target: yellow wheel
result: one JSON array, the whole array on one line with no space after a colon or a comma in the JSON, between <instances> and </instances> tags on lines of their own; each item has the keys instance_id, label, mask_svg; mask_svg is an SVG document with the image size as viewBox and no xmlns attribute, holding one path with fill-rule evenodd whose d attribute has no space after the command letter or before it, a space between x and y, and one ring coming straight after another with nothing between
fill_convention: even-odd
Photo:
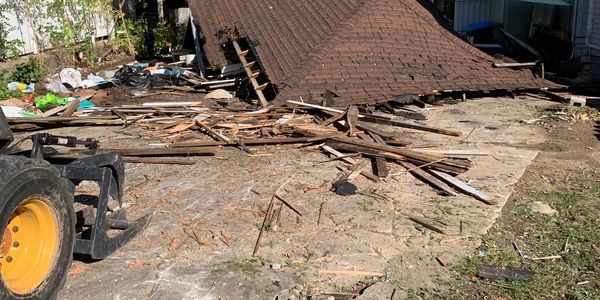
<instances>
[{"instance_id":1,"label":"yellow wheel","mask_svg":"<svg viewBox=\"0 0 600 300\"><path fill-rule=\"evenodd\" d=\"M33 197L22 202L11 214L8 225L4 232L0 248L0 273L8 289L15 294L23 295L34 291L47 278L56 262L56 255L58 243L60 239L56 214L53 208L42 198Z\"/></svg>"},{"instance_id":2,"label":"yellow wheel","mask_svg":"<svg viewBox=\"0 0 600 300\"><path fill-rule=\"evenodd\" d=\"M0 242L0 299L55 299L66 279L71 263L75 240L75 215L73 209L73 198L67 181L59 176L58 169L43 162L23 158L0 155L0 234L2 238Z\"/></svg>"}]
</instances>

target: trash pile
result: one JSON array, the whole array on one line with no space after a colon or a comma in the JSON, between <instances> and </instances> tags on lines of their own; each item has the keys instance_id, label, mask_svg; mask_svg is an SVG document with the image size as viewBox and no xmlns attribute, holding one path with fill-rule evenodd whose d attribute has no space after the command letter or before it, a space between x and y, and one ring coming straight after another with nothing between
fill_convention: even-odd
<instances>
[{"instance_id":1,"label":"trash pile","mask_svg":"<svg viewBox=\"0 0 600 300\"><path fill-rule=\"evenodd\" d=\"M84 77L79 69L65 68L58 73L45 79L37 88L35 83L10 82L7 87L9 91L19 91L23 96L18 99L14 98L4 101L0 101L0 105L3 109L7 117L47 117L57 115L66 116L61 109L70 106L74 106L72 114L78 115L87 111L95 109L96 104L91 98L95 96L95 91L106 90L120 85L136 87L129 92L134 97L143 97L157 95L151 92L152 89L171 90L184 91L182 92L206 91L211 88L212 83L191 70L191 67L179 67L184 61L167 64L159 62L152 65L148 63L134 63L122 66L114 70L102 71L95 74L91 73ZM218 81L219 87L233 86L239 81L235 79ZM72 104L78 102L77 107Z\"/></svg>"}]
</instances>

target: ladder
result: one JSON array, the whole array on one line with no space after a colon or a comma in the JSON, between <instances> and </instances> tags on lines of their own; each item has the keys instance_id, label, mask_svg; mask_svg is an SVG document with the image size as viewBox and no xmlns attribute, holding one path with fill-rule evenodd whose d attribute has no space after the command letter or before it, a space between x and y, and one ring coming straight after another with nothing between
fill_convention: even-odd
<instances>
[{"instance_id":1,"label":"ladder","mask_svg":"<svg viewBox=\"0 0 600 300\"><path fill-rule=\"evenodd\" d=\"M252 71L252 67L256 62L248 62L246 57L249 52L249 50L242 51L237 39L232 39L233 45L237 54L254 89L259 99L261 105L264 109L269 105L262 91L267 87L269 83L266 83L260 86L257 79L260 74L260 71L254 72Z\"/></svg>"}]
</instances>

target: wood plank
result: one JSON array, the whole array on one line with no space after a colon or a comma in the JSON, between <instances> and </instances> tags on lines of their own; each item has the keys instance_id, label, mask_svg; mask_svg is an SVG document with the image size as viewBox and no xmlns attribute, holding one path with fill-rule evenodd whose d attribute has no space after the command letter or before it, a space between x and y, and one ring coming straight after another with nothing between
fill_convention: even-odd
<instances>
[{"instance_id":1,"label":"wood plank","mask_svg":"<svg viewBox=\"0 0 600 300\"><path fill-rule=\"evenodd\" d=\"M155 164L159 164L182 165L192 165L197 164L193 161L185 160L173 158L167 158L145 157L123 156L123 161L127 163L136 163Z\"/></svg>"},{"instance_id":2,"label":"wood plank","mask_svg":"<svg viewBox=\"0 0 600 300\"><path fill-rule=\"evenodd\" d=\"M380 157L376 157L375 159L374 157L374 171L373 173L377 176L383 178L387 177L389 174L389 170L385 159ZM370 131L368 131L368 133L373 139L376 143L381 144L385 144L385 141L378 135Z\"/></svg>"},{"instance_id":3,"label":"wood plank","mask_svg":"<svg viewBox=\"0 0 600 300\"><path fill-rule=\"evenodd\" d=\"M292 138L269 138L247 139L240 139L246 145L258 145L281 144L310 143L327 140L326 139L330 136L327 135L323 136L306 137ZM222 141L206 141L208 142L186 143L175 143L170 145L171 148L203 147L212 146L223 146L230 145L229 143Z\"/></svg>"},{"instance_id":4,"label":"wood plank","mask_svg":"<svg viewBox=\"0 0 600 300\"><path fill-rule=\"evenodd\" d=\"M194 155L209 156L214 155L218 152L218 148L214 147L188 147L184 148L98 148L96 152L100 153L115 152L123 156L138 156L142 157L151 156L196 156Z\"/></svg>"},{"instance_id":5,"label":"wood plank","mask_svg":"<svg viewBox=\"0 0 600 300\"><path fill-rule=\"evenodd\" d=\"M51 109L41 114L38 118L40 117L44 118L53 116L63 111L68 108L66 107L69 105L63 105Z\"/></svg>"},{"instance_id":6,"label":"wood plank","mask_svg":"<svg viewBox=\"0 0 600 300\"><path fill-rule=\"evenodd\" d=\"M363 121L372 123L392 126L417 130L441 134L453 136L462 136L462 132L440 128L437 128L428 126L396 121L390 119L380 118L359 114L358 117ZM289 100L288 103L295 104L300 106L312 108L335 113L339 113L343 112L342 110L326 107L318 105L305 103L297 101Z\"/></svg>"},{"instance_id":7,"label":"wood plank","mask_svg":"<svg viewBox=\"0 0 600 300\"><path fill-rule=\"evenodd\" d=\"M344 161L352 165L356 164L356 161L350 157L345 156L344 154L336 150L329 146L325 145L321 145L320 147L327 152L335 156L336 157L340 158Z\"/></svg>"},{"instance_id":8,"label":"wood plank","mask_svg":"<svg viewBox=\"0 0 600 300\"><path fill-rule=\"evenodd\" d=\"M321 149L322 149L336 157L340 158L344 161L354 166L357 162L353 159L352 158L347 156L340 152L327 145L320 145ZM360 174L369 179L375 182L379 182L380 180L378 177L364 170L360 172Z\"/></svg>"},{"instance_id":9,"label":"wood plank","mask_svg":"<svg viewBox=\"0 0 600 300\"><path fill-rule=\"evenodd\" d=\"M466 194L470 195L486 204L491 205L496 205L498 202L492 200L484 193L477 190L466 183L457 178L445 173L439 171L433 170L429 170L427 171L454 187L458 190Z\"/></svg>"},{"instance_id":10,"label":"wood plank","mask_svg":"<svg viewBox=\"0 0 600 300\"><path fill-rule=\"evenodd\" d=\"M447 129L415 124L404 122L391 120L380 118L369 117L365 117L360 120L367 122L397 127L410 129L428 132L439 134L452 136L459 137L463 135L462 132Z\"/></svg>"},{"instance_id":11,"label":"wood plank","mask_svg":"<svg viewBox=\"0 0 600 300\"><path fill-rule=\"evenodd\" d=\"M8 124L22 124L55 125L67 126L72 125L93 125L112 126L123 125L125 121L118 119L110 119L94 117L67 117L63 118L59 117L49 117L47 118L7 118Z\"/></svg>"},{"instance_id":12,"label":"wood plank","mask_svg":"<svg viewBox=\"0 0 600 300\"><path fill-rule=\"evenodd\" d=\"M331 270L323 269L318 271L319 274L335 275L342 276L377 276L377 277L386 275L383 273L377 272L359 271L339 270Z\"/></svg>"},{"instance_id":13,"label":"wood plank","mask_svg":"<svg viewBox=\"0 0 600 300\"><path fill-rule=\"evenodd\" d=\"M498 68L504 68L523 67L533 67L537 65L539 63L537 62L531 62L527 63L493 63L493 67Z\"/></svg>"},{"instance_id":14,"label":"wood plank","mask_svg":"<svg viewBox=\"0 0 600 300\"><path fill-rule=\"evenodd\" d=\"M481 278L493 279L514 280L527 280L532 278L534 274L533 272L527 269L520 268L507 266L481 265L477 265L477 276Z\"/></svg>"},{"instance_id":15,"label":"wood plank","mask_svg":"<svg viewBox=\"0 0 600 300\"><path fill-rule=\"evenodd\" d=\"M350 106L347 111L346 113L346 117L347 125L349 129L349 136L355 136L357 133L356 123L358 122L358 118L359 112L357 107L355 106Z\"/></svg>"},{"instance_id":16,"label":"wood plank","mask_svg":"<svg viewBox=\"0 0 600 300\"><path fill-rule=\"evenodd\" d=\"M229 144L233 143L231 139L213 130L213 129L206 125L201 122L197 121L196 120L196 124L206 131L210 136L228 144Z\"/></svg>"},{"instance_id":17,"label":"wood plank","mask_svg":"<svg viewBox=\"0 0 600 300\"><path fill-rule=\"evenodd\" d=\"M360 121L356 124L358 128L368 132L371 132L378 135L383 138L393 141L397 145L411 145L412 141L407 140L402 136L396 132L387 131L379 129L374 125L370 123Z\"/></svg>"},{"instance_id":18,"label":"wood plank","mask_svg":"<svg viewBox=\"0 0 600 300\"><path fill-rule=\"evenodd\" d=\"M347 137L334 136L329 138L328 140L372 149L377 150L388 152L400 155L406 157L408 157L427 162L430 162L442 159L444 157L440 155L434 155L416 151L405 149L379 144L372 142L362 141L354 139Z\"/></svg>"},{"instance_id":19,"label":"wood plank","mask_svg":"<svg viewBox=\"0 0 600 300\"><path fill-rule=\"evenodd\" d=\"M247 124L218 124L214 126L216 127L239 130L250 129L261 128L266 127L270 127L276 124L276 122L265 122L257 125Z\"/></svg>"},{"instance_id":20,"label":"wood plank","mask_svg":"<svg viewBox=\"0 0 600 300\"><path fill-rule=\"evenodd\" d=\"M342 119L345 115L347 113L343 112L341 113L335 114L335 115L325 120L318 125L323 126L328 126L333 123L337 121Z\"/></svg>"},{"instance_id":21,"label":"wood plank","mask_svg":"<svg viewBox=\"0 0 600 300\"><path fill-rule=\"evenodd\" d=\"M358 153L362 153L368 156L377 156L386 158L391 160L398 161L404 161L419 165L431 163L430 167L458 174L465 172L468 168L459 166L445 164L444 162L440 162L432 163L434 161L425 161L416 159L412 159L395 153L365 147L349 144L332 142L328 142L329 145L336 149L346 151Z\"/></svg>"},{"instance_id":22,"label":"wood plank","mask_svg":"<svg viewBox=\"0 0 600 300\"><path fill-rule=\"evenodd\" d=\"M432 153L421 152L408 149L379 144L370 142L362 141L342 136L333 136L327 139L329 140L358 146L360 147L372 149L395 154L412 159L428 163L433 163L447 165L457 166L465 169L471 167L470 161L466 160L460 160L451 158L447 158L443 155ZM360 150L355 152L361 152Z\"/></svg>"},{"instance_id":23,"label":"wood plank","mask_svg":"<svg viewBox=\"0 0 600 300\"><path fill-rule=\"evenodd\" d=\"M472 149L444 149L424 148L420 148L417 150L415 148L415 151L421 151L422 150L427 152L428 153L434 153L442 155L455 156L490 156L493 154L491 150L487 149L486 150Z\"/></svg>"},{"instance_id":24,"label":"wood plank","mask_svg":"<svg viewBox=\"0 0 600 300\"><path fill-rule=\"evenodd\" d=\"M408 219L426 228L444 235L447 234L445 231L426 222L420 219L413 217L409 217Z\"/></svg>"},{"instance_id":25,"label":"wood plank","mask_svg":"<svg viewBox=\"0 0 600 300\"><path fill-rule=\"evenodd\" d=\"M142 104L143 107L182 107L195 106L199 106L203 103L200 101L195 101L193 102L147 102ZM126 104L125 106L124 104L123 108L127 108Z\"/></svg>"},{"instance_id":26,"label":"wood plank","mask_svg":"<svg viewBox=\"0 0 600 300\"><path fill-rule=\"evenodd\" d=\"M534 55L538 57L540 57L542 56L538 50L533 48L526 43L515 36L505 31L501 28L498 29L511 40L527 50Z\"/></svg>"},{"instance_id":27,"label":"wood plank","mask_svg":"<svg viewBox=\"0 0 600 300\"><path fill-rule=\"evenodd\" d=\"M176 133L181 132L187 130L195 125L194 121L185 121L179 124L178 124L167 130L165 130L169 133Z\"/></svg>"},{"instance_id":28,"label":"wood plank","mask_svg":"<svg viewBox=\"0 0 600 300\"><path fill-rule=\"evenodd\" d=\"M415 165L407 162L399 162L399 164L406 168L412 175L433 187L443 192L448 195L456 196L457 194L452 188L442 181Z\"/></svg>"}]
</instances>

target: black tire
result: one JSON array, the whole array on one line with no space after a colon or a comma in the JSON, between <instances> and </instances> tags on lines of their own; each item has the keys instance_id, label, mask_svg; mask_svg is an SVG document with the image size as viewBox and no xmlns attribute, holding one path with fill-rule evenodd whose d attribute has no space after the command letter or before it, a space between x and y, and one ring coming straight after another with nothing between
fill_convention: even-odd
<instances>
[{"instance_id":1,"label":"black tire","mask_svg":"<svg viewBox=\"0 0 600 300\"><path fill-rule=\"evenodd\" d=\"M9 222L11 215L20 204L33 197L43 200L54 212L58 236L55 254L45 279L33 290L24 294L15 294L8 287L3 278L0 278L0 299L55 299L59 291L63 287L72 262L75 230L75 217L73 205L73 196L69 191L68 182L59 176L58 170L45 162L28 159L23 157L0 155L0 236L4 233Z\"/></svg>"}]
</instances>

